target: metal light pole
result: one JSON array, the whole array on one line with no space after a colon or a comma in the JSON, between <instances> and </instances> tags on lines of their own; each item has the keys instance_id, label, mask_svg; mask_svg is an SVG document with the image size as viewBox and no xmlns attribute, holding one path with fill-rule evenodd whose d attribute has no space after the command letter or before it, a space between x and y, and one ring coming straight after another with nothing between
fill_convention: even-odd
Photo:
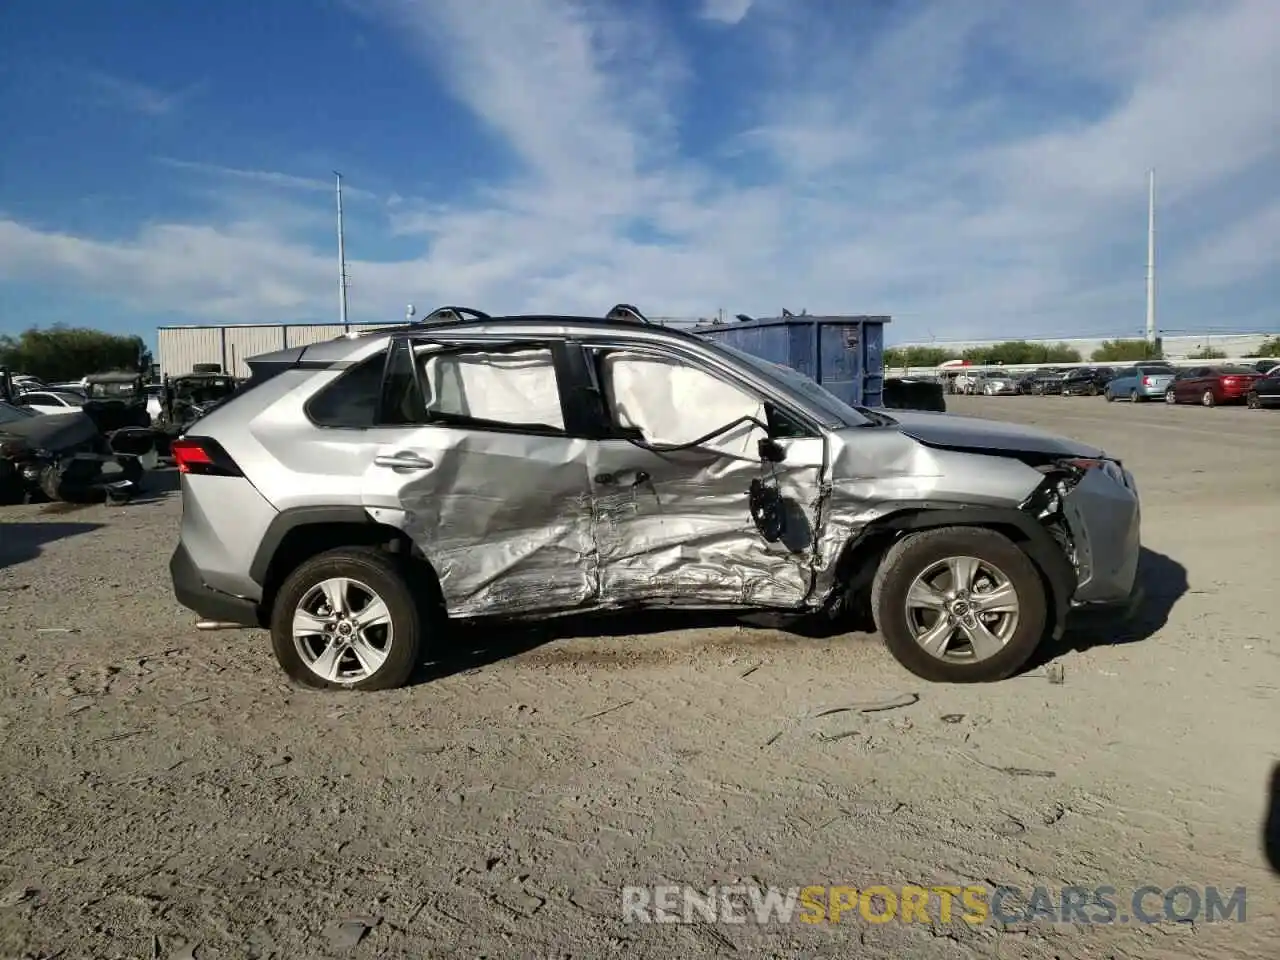
<instances>
[{"instance_id":1,"label":"metal light pole","mask_svg":"<svg viewBox=\"0 0 1280 960\"><path fill-rule=\"evenodd\" d=\"M345 247L343 221L342 192L342 179L341 174L335 171L336 183L338 256L339 266L339 296L340 322L346 327L348 318L347 289L347 277L345 267Z\"/></svg>"},{"instance_id":2,"label":"metal light pole","mask_svg":"<svg viewBox=\"0 0 1280 960\"><path fill-rule=\"evenodd\" d=\"M1153 345L1157 338L1156 324L1155 283L1155 176L1153 168L1149 173L1148 252L1146 282L1146 341Z\"/></svg>"}]
</instances>

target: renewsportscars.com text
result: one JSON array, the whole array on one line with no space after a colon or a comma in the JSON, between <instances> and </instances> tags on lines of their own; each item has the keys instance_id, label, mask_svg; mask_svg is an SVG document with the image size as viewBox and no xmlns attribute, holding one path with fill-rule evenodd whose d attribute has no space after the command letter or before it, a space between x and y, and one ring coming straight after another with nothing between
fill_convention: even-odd
<instances>
[{"instance_id":1,"label":"renewsportscars.com text","mask_svg":"<svg viewBox=\"0 0 1280 960\"><path fill-rule=\"evenodd\" d=\"M754 923L759 924L867 922L1002 924L1034 923L1105 924L1246 921L1246 889L1180 885L1167 888L1149 885L1123 889L1108 885L1022 888L1010 885L926 886L812 886L787 888L733 885L698 888L675 885L623 887L621 901L624 923Z\"/></svg>"}]
</instances>

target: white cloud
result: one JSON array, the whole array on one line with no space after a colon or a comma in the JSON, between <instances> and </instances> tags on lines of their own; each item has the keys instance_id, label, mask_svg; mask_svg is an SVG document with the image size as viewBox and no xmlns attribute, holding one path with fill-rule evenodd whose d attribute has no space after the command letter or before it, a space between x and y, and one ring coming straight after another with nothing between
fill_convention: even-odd
<instances>
[{"instance_id":1,"label":"white cloud","mask_svg":"<svg viewBox=\"0 0 1280 960\"><path fill-rule=\"evenodd\" d=\"M420 250L404 261L366 261L349 245L353 316L395 318L409 300L469 303L488 310L602 310L621 300L665 316L796 310L894 314L893 338L1096 334L1136 328L1142 321L1146 168L1158 167L1162 200L1161 315L1186 328L1214 284L1256 284L1274 269L1280 242L1280 124L1273 106L1280 55L1280 23L1271 0L1066 2L1059 4L922 2L897 8L883 25L837 18L838 5L758 0L739 30L774 54L754 61L746 77L755 104L715 160L688 156L679 136L697 62L642 4L537 0L358 0L415 51L520 164L513 179L486 185L466 204L392 194L381 207L386 235ZM211 223L146 225L129 242L83 238L0 219L0 275L78 284L135 304L221 319L327 317L333 312L330 231L314 232L314 247L245 204ZM323 179L170 160L188 172L284 191L332 189ZM737 170L752 159L767 165L747 184L720 164L726 156Z\"/></svg>"},{"instance_id":2,"label":"white cloud","mask_svg":"<svg viewBox=\"0 0 1280 960\"><path fill-rule=\"evenodd\" d=\"M156 162L168 167L222 180L246 182L276 188L292 190L335 192L336 181L295 175L277 171L236 168L213 164L167 157L157 157ZM375 193L343 184L343 199L375 199Z\"/></svg>"},{"instance_id":3,"label":"white cloud","mask_svg":"<svg viewBox=\"0 0 1280 960\"><path fill-rule=\"evenodd\" d=\"M83 76L92 90L99 99L130 111L153 117L157 117L172 113L185 101L199 90L203 85L197 84L178 91L166 91L141 82L100 71L86 71Z\"/></svg>"},{"instance_id":4,"label":"white cloud","mask_svg":"<svg viewBox=\"0 0 1280 960\"><path fill-rule=\"evenodd\" d=\"M717 22L728 25L735 25L739 23L746 17L752 6L752 0L702 0L700 15L703 19Z\"/></svg>"}]
</instances>

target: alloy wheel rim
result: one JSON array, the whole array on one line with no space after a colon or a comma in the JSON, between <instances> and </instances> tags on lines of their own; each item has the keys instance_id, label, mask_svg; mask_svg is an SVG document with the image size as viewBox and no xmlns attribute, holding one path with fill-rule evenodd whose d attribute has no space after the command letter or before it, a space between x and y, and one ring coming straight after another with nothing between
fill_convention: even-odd
<instances>
[{"instance_id":1,"label":"alloy wheel rim","mask_svg":"<svg viewBox=\"0 0 1280 960\"><path fill-rule=\"evenodd\" d=\"M385 663L392 649L394 630L386 602L367 584L351 578L333 577L321 581L309 589L297 604L292 622L293 643L302 661L317 677L332 683L349 685L371 678Z\"/></svg>"},{"instance_id":2,"label":"alloy wheel rim","mask_svg":"<svg viewBox=\"0 0 1280 960\"><path fill-rule=\"evenodd\" d=\"M931 564L914 579L908 589L905 602L907 624L913 639L926 653L939 660L960 663L984 662L999 654L1007 645L1017 628L1020 617L1020 604L1017 592L1007 574L989 561L967 556L952 556Z\"/></svg>"}]
</instances>

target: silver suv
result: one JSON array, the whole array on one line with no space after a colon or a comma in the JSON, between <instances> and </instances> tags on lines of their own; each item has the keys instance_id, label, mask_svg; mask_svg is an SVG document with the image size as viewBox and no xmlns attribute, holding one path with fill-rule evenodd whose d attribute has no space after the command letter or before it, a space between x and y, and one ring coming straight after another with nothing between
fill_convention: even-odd
<instances>
[{"instance_id":1,"label":"silver suv","mask_svg":"<svg viewBox=\"0 0 1280 960\"><path fill-rule=\"evenodd\" d=\"M884 641L904 667L929 681L968 682L1002 679L1022 668L1045 636L1060 637L1068 610L1079 605L1134 603L1139 555L1139 501L1132 475L1100 450L1017 426L954 416L852 408L803 375L690 333L650 324L632 307L621 305L604 317L493 317L461 308L441 308L426 320L256 357L242 391L196 422L172 448L182 474L183 518L171 569L176 598L202 618L201 628L268 627L280 665L299 682L323 688L383 689L404 684L420 661L448 653L448 620L481 617L542 617L569 612L647 607L766 609L837 618L869 606Z\"/></svg>"}]
</instances>

